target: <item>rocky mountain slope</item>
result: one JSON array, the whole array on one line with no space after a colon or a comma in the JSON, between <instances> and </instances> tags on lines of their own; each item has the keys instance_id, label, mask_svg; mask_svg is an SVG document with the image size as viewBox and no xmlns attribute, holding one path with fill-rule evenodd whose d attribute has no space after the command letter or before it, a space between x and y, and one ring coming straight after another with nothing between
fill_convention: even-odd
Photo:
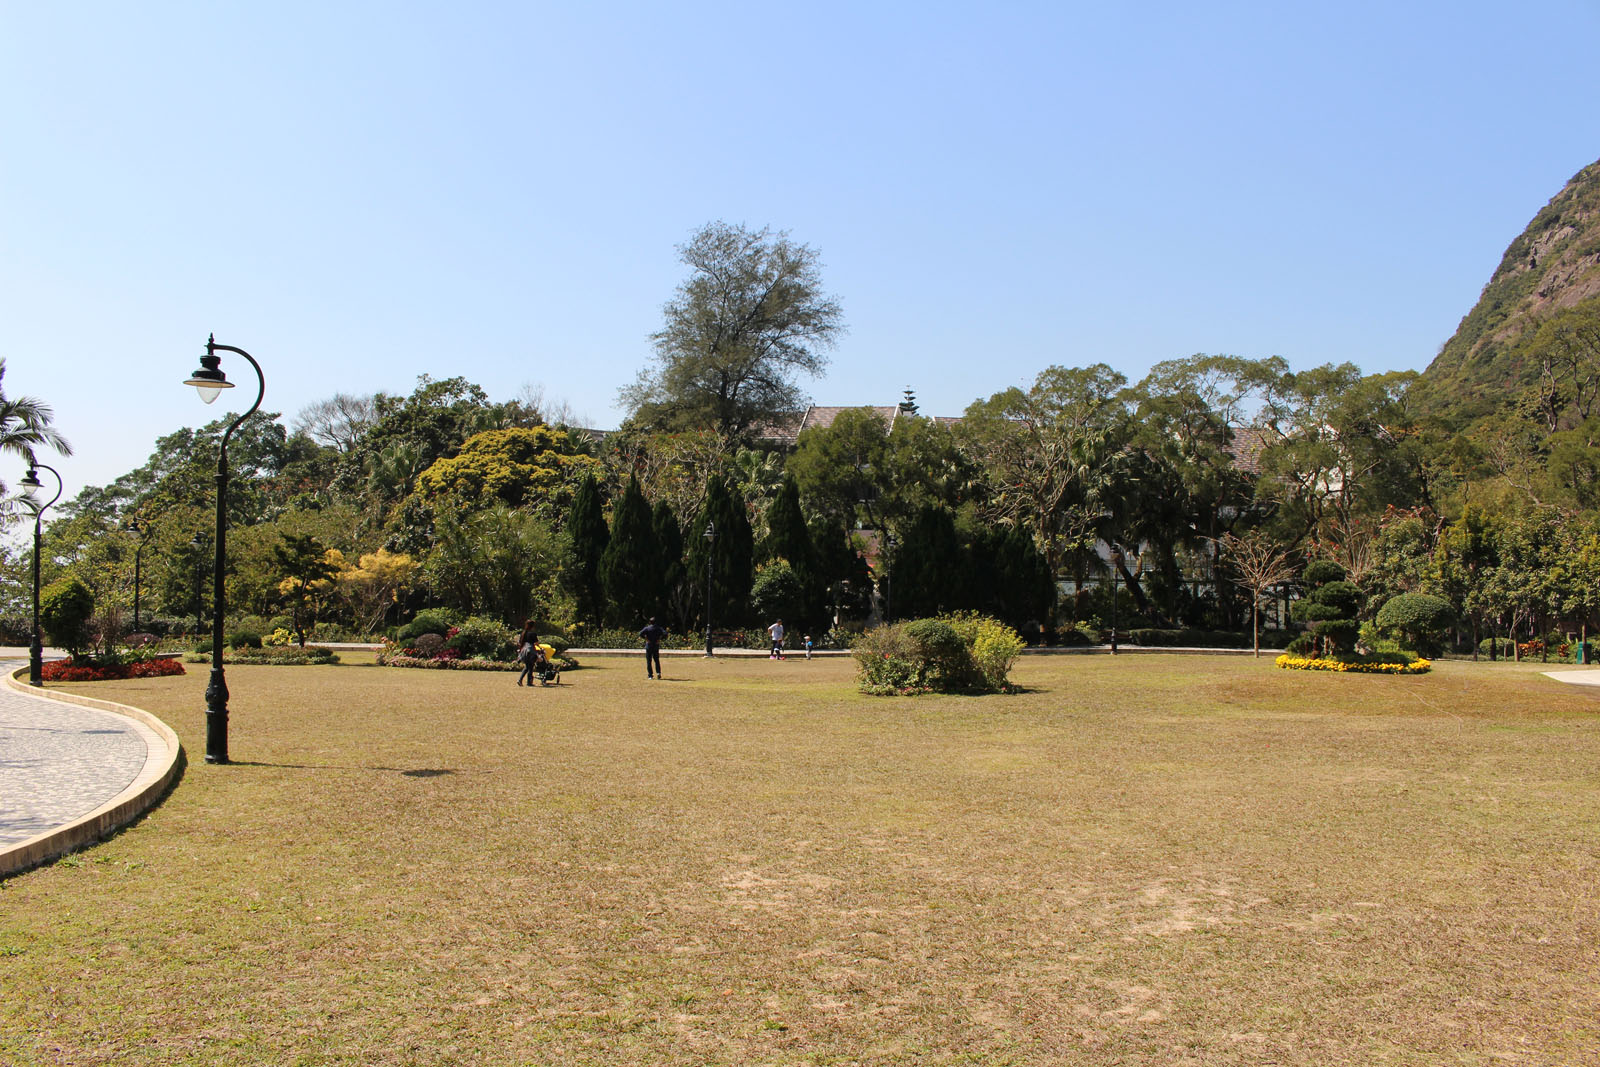
<instances>
[{"instance_id":1,"label":"rocky mountain slope","mask_svg":"<svg viewBox=\"0 0 1600 1067\"><path fill-rule=\"evenodd\" d=\"M1538 370L1520 356L1519 341L1550 312L1600 298L1600 163L1586 166L1543 208L1509 247L1477 302L1425 372L1414 395L1420 410L1460 423L1487 413L1534 381Z\"/></svg>"}]
</instances>

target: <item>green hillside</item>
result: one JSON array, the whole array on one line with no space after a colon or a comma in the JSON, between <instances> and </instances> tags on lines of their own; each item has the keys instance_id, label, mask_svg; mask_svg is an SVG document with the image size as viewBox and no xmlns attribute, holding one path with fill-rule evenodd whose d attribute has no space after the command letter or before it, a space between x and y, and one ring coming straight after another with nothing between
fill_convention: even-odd
<instances>
[{"instance_id":1,"label":"green hillside","mask_svg":"<svg viewBox=\"0 0 1600 1067\"><path fill-rule=\"evenodd\" d=\"M1477 302L1425 372L1415 395L1422 411L1461 423L1494 410L1506 399L1534 382L1538 369L1523 357L1521 342L1532 327L1557 310L1600 298L1600 161L1585 167L1536 215L1522 234L1512 241Z\"/></svg>"}]
</instances>

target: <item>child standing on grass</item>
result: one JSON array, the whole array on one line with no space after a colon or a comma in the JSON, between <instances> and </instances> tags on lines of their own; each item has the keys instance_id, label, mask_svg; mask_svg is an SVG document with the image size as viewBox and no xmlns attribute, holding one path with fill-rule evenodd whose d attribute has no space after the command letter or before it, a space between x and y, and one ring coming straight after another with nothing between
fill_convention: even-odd
<instances>
[{"instance_id":1,"label":"child standing on grass","mask_svg":"<svg viewBox=\"0 0 1600 1067\"><path fill-rule=\"evenodd\" d=\"M803 638L803 642L805 653L805 658L809 661L812 657L813 642L810 635L806 634Z\"/></svg>"}]
</instances>

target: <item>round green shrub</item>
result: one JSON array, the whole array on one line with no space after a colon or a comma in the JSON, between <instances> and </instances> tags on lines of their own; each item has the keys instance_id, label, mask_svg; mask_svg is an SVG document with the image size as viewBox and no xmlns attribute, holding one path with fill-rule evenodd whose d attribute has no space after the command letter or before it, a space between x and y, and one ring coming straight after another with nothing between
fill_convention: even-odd
<instances>
[{"instance_id":1,"label":"round green shrub","mask_svg":"<svg viewBox=\"0 0 1600 1067\"><path fill-rule=\"evenodd\" d=\"M259 633L248 630L239 630L230 635L227 640L229 646L236 649L247 648L258 649L262 648L262 638Z\"/></svg>"},{"instance_id":2,"label":"round green shrub","mask_svg":"<svg viewBox=\"0 0 1600 1067\"><path fill-rule=\"evenodd\" d=\"M1452 615L1450 604L1441 598L1427 594L1405 593L1391 598L1380 608L1375 621L1380 631L1395 636L1407 647L1421 655L1429 657L1436 656L1443 646Z\"/></svg>"},{"instance_id":3,"label":"round green shrub","mask_svg":"<svg viewBox=\"0 0 1600 1067\"><path fill-rule=\"evenodd\" d=\"M94 598L92 592L78 579L68 579L52 584L40 597L40 624L52 644L64 649L75 657L90 644L88 624L94 610Z\"/></svg>"},{"instance_id":4,"label":"round green shrub","mask_svg":"<svg viewBox=\"0 0 1600 1067\"><path fill-rule=\"evenodd\" d=\"M1478 648L1480 656L1489 656L1496 655L1502 658L1512 658L1514 654L1514 642L1508 638L1485 638L1480 641Z\"/></svg>"},{"instance_id":5,"label":"round green shrub","mask_svg":"<svg viewBox=\"0 0 1600 1067\"><path fill-rule=\"evenodd\" d=\"M456 634L449 638L446 646L459 651L466 658L511 661L514 657L514 635L510 629L496 620L474 615L460 623Z\"/></svg>"},{"instance_id":6,"label":"round green shrub","mask_svg":"<svg viewBox=\"0 0 1600 1067\"><path fill-rule=\"evenodd\" d=\"M966 645L953 627L940 619L915 619L904 624L907 638L911 641L916 654L924 666L924 679L934 688L944 690L963 687L971 683L974 667Z\"/></svg>"}]
</instances>

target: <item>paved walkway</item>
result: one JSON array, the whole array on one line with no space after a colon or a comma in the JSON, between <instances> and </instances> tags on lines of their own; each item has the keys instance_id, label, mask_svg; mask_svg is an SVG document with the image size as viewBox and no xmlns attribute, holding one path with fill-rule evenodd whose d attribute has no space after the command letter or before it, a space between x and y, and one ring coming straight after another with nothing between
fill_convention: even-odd
<instances>
[{"instance_id":1,"label":"paved walkway","mask_svg":"<svg viewBox=\"0 0 1600 1067\"><path fill-rule=\"evenodd\" d=\"M64 854L125 825L153 804L182 768L175 737L156 720L145 721L131 708L127 713L29 694L0 683L0 877ZM17 650L0 648L0 668L7 676L27 661L6 657Z\"/></svg>"},{"instance_id":2,"label":"paved walkway","mask_svg":"<svg viewBox=\"0 0 1600 1067\"><path fill-rule=\"evenodd\" d=\"M1547 676L1562 683L1592 686L1600 686L1600 671L1594 668L1543 672Z\"/></svg>"}]
</instances>

